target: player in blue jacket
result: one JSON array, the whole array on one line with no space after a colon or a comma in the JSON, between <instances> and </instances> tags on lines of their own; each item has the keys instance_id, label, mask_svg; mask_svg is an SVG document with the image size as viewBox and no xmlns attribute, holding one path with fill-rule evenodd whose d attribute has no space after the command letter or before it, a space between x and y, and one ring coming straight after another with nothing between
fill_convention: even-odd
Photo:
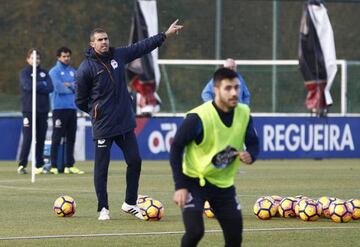
<instances>
[{"instance_id":1,"label":"player in blue jacket","mask_svg":"<svg viewBox=\"0 0 360 247\"><path fill-rule=\"evenodd\" d=\"M240 73L237 72L238 77L240 81L240 93L239 102L248 105L250 105L250 93L243 78ZM204 102L211 101L213 100L215 96L214 91L214 82L212 78L206 85L203 90L201 94L201 96ZM235 60L229 58L227 59L226 59L223 66L232 70L236 72L237 68L236 69L237 66Z\"/></svg>"},{"instance_id":2,"label":"player in blue jacket","mask_svg":"<svg viewBox=\"0 0 360 247\"><path fill-rule=\"evenodd\" d=\"M47 169L43 169L44 163L43 154L45 137L46 137L48 113L50 108L49 99L49 95L53 90L53 86L47 70L40 68L40 54L38 51L37 53L36 84L36 155L36 167L35 174L47 173ZM21 105L23 117L23 125L22 129L23 139L19 159L19 165L17 171L20 174L27 174L26 168L28 162L28 158L31 146L32 134L32 79L33 75L32 68L33 54L33 48L28 51L26 59L27 63L26 67L21 71L19 77L20 81L21 99Z\"/></svg>"},{"instance_id":3,"label":"player in blue jacket","mask_svg":"<svg viewBox=\"0 0 360 247\"><path fill-rule=\"evenodd\" d=\"M48 72L51 78L54 86L54 91L51 95L52 103L53 123L53 127L50 158L52 167L51 167L50 172L54 174L58 174L57 161L59 147L62 137L66 138L65 153L65 165L64 174L83 174L84 172L74 166L75 161L74 156L74 148L76 135L77 121L77 108L75 102L75 91L76 87L75 80L75 74L76 70L71 66L70 67L72 51L66 47L62 47L58 49L56 54L57 58L56 65Z\"/></svg>"},{"instance_id":4,"label":"player in blue jacket","mask_svg":"<svg viewBox=\"0 0 360 247\"><path fill-rule=\"evenodd\" d=\"M125 81L125 74L124 69L126 64L150 52L160 46L168 36L178 32L183 27L175 21L166 32L163 32L126 47L114 48L109 46L109 39L107 33L102 29L97 28L90 33L90 46L85 55L85 58L78 69L76 77L77 83L77 87L76 105L83 111L89 113L92 121L95 152L94 180L98 203L99 220L110 220L108 200L107 185L108 170L110 159L110 151L113 141L122 149L127 166L126 177L126 185L125 201L122 206L122 210L135 216L140 219L144 219L139 209L136 205L141 166L141 159L134 130L136 126L135 117L132 107L132 100Z\"/></svg>"}]
</instances>

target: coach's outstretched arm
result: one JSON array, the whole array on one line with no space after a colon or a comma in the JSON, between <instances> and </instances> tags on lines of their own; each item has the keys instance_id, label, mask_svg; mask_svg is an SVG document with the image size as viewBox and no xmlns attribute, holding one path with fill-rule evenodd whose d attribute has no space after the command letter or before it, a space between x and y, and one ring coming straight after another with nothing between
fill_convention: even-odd
<instances>
[{"instance_id":1,"label":"coach's outstretched arm","mask_svg":"<svg viewBox=\"0 0 360 247\"><path fill-rule=\"evenodd\" d=\"M123 59L126 64L149 53L158 47L160 47L167 37L179 32L183 27L182 25L177 25L178 20L174 21L169 27L167 31L158 34L142 40L130 45L126 47L121 47L117 48L118 52L122 54Z\"/></svg>"}]
</instances>

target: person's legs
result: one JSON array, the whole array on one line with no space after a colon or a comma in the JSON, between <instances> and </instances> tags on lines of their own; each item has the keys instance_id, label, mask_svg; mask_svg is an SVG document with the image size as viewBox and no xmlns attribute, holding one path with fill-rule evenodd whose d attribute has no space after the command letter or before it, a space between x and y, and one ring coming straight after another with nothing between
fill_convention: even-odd
<instances>
[{"instance_id":1,"label":"person's legs","mask_svg":"<svg viewBox=\"0 0 360 247\"><path fill-rule=\"evenodd\" d=\"M67 112L66 133L65 132L66 139L66 143L65 148L66 146L65 155L65 161L66 167L73 167L74 163L75 163L74 154L74 148L76 136L77 122L76 110L71 110L70 108Z\"/></svg>"},{"instance_id":2,"label":"person's legs","mask_svg":"<svg viewBox=\"0 0 360 247\"><path fill-rule=\"evenodd\" d=\"M37 123L36 130L36 168L40 168L45 165L44 164L44 146L46 135L48 125L47 123L48 117L48 113L39 113L38 111L36 119Z\"/></svg>"},{"instance_id":3,"label":"person's legs","mask_svg":"<svg viewBox=\"0 0 360 247\"><path fill-rule=\"evenodd\" d=\"M195 210L192 208L190 209L184 209L182 216L183 216L183 220L185 228L185 233L182 238L181 242L181 246L183 247L187 247L196 246L202 238L204 234L204 224L203 219L202 210Z\"/></svg>"},{"instance_id":4,"label":"person's legs","mask_svg":"<svg viewBox=\"0 0 360 247\"><path fill-rule=\"evenodd\" d=\"M61 140L64 135L65 129L66 129L64 118L61 110L54 110L53 113L53 127L51 143L51 151L50 156L51 164L52 168L53 168L57 169L58 153L59 148Z\"/></svg>"},{"instance_id":5,"label":"person's legs","mask_svg":"<svg viewBox=\"0 0 360 247\"><path fill-rule=\"evenodd\" d=\"M224 189L222 193L216 193L216 196L212 198L209 202L214 211L215 215L221 226L223 231L225 242L226 247L235 247L241 246L242 241L243 221L240 206L236 199L235 187Z\"/></svg>"},{"instance_id":6,"label":"person's legs","mask_svg":"<svg viewBox=\"0 0 360 247\"><path fill-rule=\"evenodd\" d=\"M94 181L95 189L98 201L98 213L103 208L109 209L108 200L107 187L108 171L110 159L110 151L112 143L112 139L108 138L109 139L99 139L94 141L95 147L95 158L94 177Z\"/></svg>"},{"instance_id":7,"label":"person's legs","mask_svg":"<svg viewBox=\"0 0 360 247\"><path fill-rule=\"evenodd\" d=\"M31 146L32 132L32 114L30 113L23 113L23 120L22 133L23 137L20 154L19 159L19 166L24 166L22 167L26 168L28 162L28 158Z\"/></svg>"},{"instance_id":8,"label":"person's legs","mask_svg":"<svg viewBox=\"0 0 360 247\"><path fill-rule=\"evenodd\" d=\"M133 215L139 219L143 220L144 218L141 211L137 205L137 200L139 183L141 168L141 159L138 148L137 140L134 132L132 131L116 137L115 140L116 144L122 149L127 166L126 175L126 190L125 201L122 205L121 209L125 212Z\"/></svg>"},{"instance_id":9,"label":"person's legs","mask_svg":"<svg viewBox=\"0 0 360 247\"><path fill-rule=\"evenodd\" d=\"M204 234L203 208L204 202L203 196L201 194L201 190L198 185L194 185L190 190L188 199L182 211L183 221L185 228L185 233L182 238L181 243L181 247L189 247L196 246L202 238Z\"/></svg>"},{"instance_id":10,"label":"person's legs","mask_svg":"<svg viewBox=\"0 0 360 247\"><path fill-rule=\"evenodd\" d=\"M126 191L125 202L130 205L136 205L141 169L141 162L142 162L139 151L136 137L135 133L132 131L116 137L115 141L118 146L122 149L127 166L126 177Z\"/></svg>"}]
</instances>

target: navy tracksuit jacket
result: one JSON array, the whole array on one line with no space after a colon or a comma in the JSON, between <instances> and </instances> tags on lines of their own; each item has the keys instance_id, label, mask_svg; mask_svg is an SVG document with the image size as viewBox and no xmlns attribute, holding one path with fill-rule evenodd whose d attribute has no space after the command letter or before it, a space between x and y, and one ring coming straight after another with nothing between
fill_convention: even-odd
<instances>
[{"instance_id":1,"label":"navy tracksuit jacket","mask_svg":"<svg viewBox=\"0 0 360 247\"><path fill-rule=\"evenodd\" d=\"M43 157L44 143L46 137L48 113L50 108L49 99L49 95L53 90L53 86L47 71L38 66L37 69L36 96L36 167L40 167L44 165ZM23 128L22 126L23 140L19 159L19 165L26 167L28 162L28 158L31 146L32 132L32 66L28 65L19 73L21 97L21 105L23 116Z\"/></svg>"}]
</instances>

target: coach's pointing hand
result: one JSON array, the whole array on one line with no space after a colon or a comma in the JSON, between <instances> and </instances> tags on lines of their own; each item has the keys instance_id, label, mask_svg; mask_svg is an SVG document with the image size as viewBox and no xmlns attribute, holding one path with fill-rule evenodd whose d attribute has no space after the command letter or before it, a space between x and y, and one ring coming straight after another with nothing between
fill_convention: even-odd
<instances>
[{"instance_id":1,"label":"coach's pointing hand","mask_svg":"<svg viewBox=\"0 0 360 247\"><path fill-rule=\"evenodd\" d=\"M178 34L179 30L181 30L183 27L183 25L177 25L178 19L174 22L173 22L165 33L166 37L168 37L174 34Z\"/></svg>"}]
</instances>

